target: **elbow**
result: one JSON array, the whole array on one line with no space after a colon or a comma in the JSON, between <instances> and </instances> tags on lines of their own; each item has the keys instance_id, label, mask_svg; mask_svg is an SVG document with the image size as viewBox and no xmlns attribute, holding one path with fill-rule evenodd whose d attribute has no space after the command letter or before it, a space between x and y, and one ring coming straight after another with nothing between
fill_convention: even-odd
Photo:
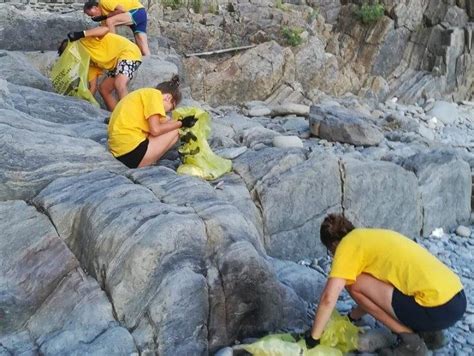
<instances>
[{"instance_id":1,"label":"elbow","mask_svg":"<svg viewBox=\"0 0 474 356\"><path fill-rule=\"evenodd\" d=\"M157 136L161 135L161 130L154 128L150 128L149 130L149 134L152 136Z\"/></svg>"}]
</instances>

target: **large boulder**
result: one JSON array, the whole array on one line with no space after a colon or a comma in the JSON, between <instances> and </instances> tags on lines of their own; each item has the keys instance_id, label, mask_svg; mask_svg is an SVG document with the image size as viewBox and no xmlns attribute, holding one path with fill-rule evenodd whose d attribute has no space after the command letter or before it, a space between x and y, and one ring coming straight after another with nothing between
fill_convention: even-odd
<instances>
[{"instance_id":1,"label":"large boulder","mask_svg":"<svg viewBox=\"0 0 474 356\"><path fill-rule=\"evenodd\" d=\"M375 125L371 124L368 117L355 111L348 110L342 107L334 106L320 106L316 105L311 107L310 112L310 130L313 135L327 140L347 143L358 146L370 146L377 145L383 140L383 134Z\"/></svg>"},{"instance_id":2,"label":"large boulder","mask_svg":"<svg viewBox=\"0 0 474 356\"><path fill-rule=\"evenodd\" d=\"M0 78L4 79L11 83L53 92L53 88L50 79L45 76L33 68L24 55L18 52L0 51Z\"/></svg>"},{"instance_id":3,"label":"large boulder","mask_svg":"<svg viewBox=\"0 0 474 356\"><path fill-rule=\"evenodd\" d=\"M272 94L275 89L294 76L294 58L290 49L281 47L276 42L272 41L260 45L243 53L216 65L195 57L185 59L184 63L194 99L205 101L211 105L217 105L225 103L236 104L252 100L264 100Z\"/></svg>"},{"instance_id":4,"label":"large boulder","mask_svg":"<svg viewBox=\"0 0 474 356\"><path fill-rule=\"evenodd\" d=\"M22 201L0 202L0 227L2 231L0 238L0 271L2 278L0 285L2 292L0 299L0 343L9 355L22 353L50 355L65 354L128 354L136 352L133 340L129 332L120 326L114 318L111 304L95 280L85 274L80 268L77 260L58 235L54 227L47 217Z\"/></svg>"},{"instance_id":5,"label":"large boulder","mask_svg":"<svg viewBox=\"0 0 474 356\"><path fill-rule=\"evenodd\" d=\"M63 39L66 38L66 34L71 31L80 31L85 29L90 26L82 12L78 11L66 14L59 15L51 12L34 10L28 8L18 9L14 6L1 4L0 9L0 49L13 50L56 50Z\"/></svg>"},{"instance_id":6,"label":"large boulder","mask_svg":"<svg viewBox=\"0 0 474 356\"><path fill-rule=\"evenodd\" d=\"M368 162L344 158L341 165L343 185L343 199L342 204L345 216L357 226L366 227L375 227L393 229L413 238L419 235L422 225L421 207L418 189L417 177L412 173L393 163L380 161Z\"/></svg>"},{"instance_id":7,"label":"large boulder","mask_svg":"<svg viewBox=\"0 0 474 356\"><path fill-rule=\"evenodd\" d=\"M262 243L262 238L252 219L240 213L239 209L227 202L235 199L234 191L224 200L220 197L227 195L225 183L218 197L216 190L207 183L192 177L180 176L165 167L152 167L128 172L130 179L109 172L99 171L75 177L58 179L52 183L37 196L34 202L47 211L58 231L86 269L108 292L119 320L131 330L141 352L192 354L205 354L236 339L284 327L302 328L309 323L306 314L306 302L294 291L280 282L271 263L267 260ZM311 283L322 284L316 272Z\"/></svg>"},{"instance_id":8,"label":"large boulder","mask_svg":"<svg viewBox=\"0 0 474 356\"><path fill-rule=\"evenodd\" d=\"M174 74L178 74L178 68L175 64L165 60L163 57L155 55L142 57L142 63L131 82L130 81L129 92L140 88L149 87L154 87L161 82L170 80Z\"/></svg>"},{"instance_id":9,"label":"large boulder","mask_svg":"<svg viewBox=\"0 0 474 356\"><path fill-rule=\"evenodd\" d=\"M404 168L413 172L417 175L419 187L423 217L423 225L420 231L424 236L428 236L435 228L442 227L446 229L452 228L469 221L471 210L471 198L472 188L471 173L469 164L452 152L446 151L431 151L433 152L419 153L407 158L403 163Z\"/></svg>"}]
</instances>

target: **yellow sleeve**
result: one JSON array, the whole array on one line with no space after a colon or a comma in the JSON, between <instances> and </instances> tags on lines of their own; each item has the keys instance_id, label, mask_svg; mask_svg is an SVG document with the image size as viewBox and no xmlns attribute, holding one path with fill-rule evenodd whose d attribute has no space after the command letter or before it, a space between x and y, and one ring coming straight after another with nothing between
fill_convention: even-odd
<instances>
[{"instance_id":1,"label":"yellow sleeve","mask_svg":"<svg viewBox=\"0 0 474 356\"><path fill-rule=\"evenodd\" d=\"M166 114L163 101L163 97L160 91L152 88L152 91L146 94L143 99L144 103L144 114L146 119L152 116L157 114L161 116L159 121L162 122L162 117L166 118Z\"/></svg>"},{"instance_id":2,"label":"yellow sleeve","mask_svg":"<svg viewBox=\"0 0 474 356\"><path fill-rule=\"evenodd\" d=\"M354 243L356 241L344 241L344 238L339 244L336 250L333 260L329 277L342 278L346 280L346 284L350 285L354 283L358 275L362 274L363 266L361 252L358 244Z\"/></svg>"}]
</instances>

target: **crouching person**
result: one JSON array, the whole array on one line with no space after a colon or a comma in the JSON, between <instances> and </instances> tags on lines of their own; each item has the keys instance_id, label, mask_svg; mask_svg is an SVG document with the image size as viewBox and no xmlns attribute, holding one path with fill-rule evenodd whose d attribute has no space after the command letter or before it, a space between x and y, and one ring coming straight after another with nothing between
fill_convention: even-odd
<instances>
[{"instance_id":1,"label":"crouching person","mask_svg":"<svg viewBox=\"0 0 474 356\"><path fill-rule=\"evenodd\" d=\"M325 218L321 226L321 241L334 256L329 277L322 294L310 336L305 340L310 347L317 344L335 306L341 291L345 287L358 306L349 313L350 320L358 320L367 312L399 336L399 344L395 348L382 350L381 355L426 355L428 351L422 336L427 338L455 324L463 315L466 309L466 298L459 277L445 265L420 245L397 232L383 229L356 228L342 215L331 214Z\"/></svg>"},{"instance_id":2,"label":"crouching person","mask_svg":"<svg viewBox=\"0 0 474 356\"><path fill-rule=\"evenodd\" d=\"M84 31L67 33L70 41L74 41L78 40L83 47L88 53L95 67L105 70L107 77L100 84L98 89L103 98L107 107L111 112L115 107L118 101L128 94L128 84L135 74L141 64L142 56L139 48L132 42L126 38L112 33L108 33L108 28L104 26L94 28Z\"/></svg>"},{"instance_id":3,"label":"crouching person","mask_svg":"<svg viewBox=\"0 0 474 356\"><path fill-rule=\"evenodd\" d=\"M178 130L182 125L181 121L171 121L166 112L172 111L181 100L181 94L179 88L179 77L175 76L169 81L158 84L156 88L144 88L131 92L120 101L112 113L108 129L108 144L112 155L130 168L144 167L155 163L179 140Z\"/></svg>"}]
</instances>

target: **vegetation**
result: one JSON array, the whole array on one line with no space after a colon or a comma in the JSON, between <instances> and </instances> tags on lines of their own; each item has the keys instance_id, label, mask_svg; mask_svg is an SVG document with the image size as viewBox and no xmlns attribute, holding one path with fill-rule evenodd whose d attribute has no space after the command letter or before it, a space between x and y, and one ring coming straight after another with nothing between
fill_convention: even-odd
<instances>
[{"instance_id":1,"label":"vegetation","mask_svg":"<svg viewBox=\"0 0 474 356\"><path fill-rule=\"evenodd\" d=\"M200 0L191 0L191 7L196 14L201 12L202 6L202 1Z\"/></svg>"},{"instance_id":2,"label":"vegetation","mask_svg":"<svg viewBox=\"0 0 474 356\"><path fill-rule=\"evenodd\" d=\"M181 0L162 0L162 4L164 8L166 8L168 7L174 10L176 10L183 6L183 4Z\"/></svg>"},{"instance_id":3,"label":"vegetation","mask_svg":"<svg viewBox=\"0 0 474 356\"><path fill-rule=\"evenodd\" d=\"M367 24L371 24L377 22L384 14L384 5L376 1L374 3L370 4L366 2L359 6L359 7L355 12L356 15L362 23Z\"/></svg>"},{"instance_id":4,"label":"vegetation","mask_svg":"<svg viewBox=\"0 0 474 356\"><path fill-rule=\"evenodd\" d=\"M303 29L297 28L283 27L282 30L282 35L288 45L292 46L296 46L300 45L303 41L301 34L303 31Z\"/></svg>"},{"instance_id":5,"label":"vegetation","mask_svg":"<svg viewBox=\"0 0 474 356\"><path fill-rule=\"evenodd\" d=\"M320 10L319 7L314 7L308 15L307 22L310 23L314 21L319 15L320 14Z\"/></svg>"}]
</instances>

